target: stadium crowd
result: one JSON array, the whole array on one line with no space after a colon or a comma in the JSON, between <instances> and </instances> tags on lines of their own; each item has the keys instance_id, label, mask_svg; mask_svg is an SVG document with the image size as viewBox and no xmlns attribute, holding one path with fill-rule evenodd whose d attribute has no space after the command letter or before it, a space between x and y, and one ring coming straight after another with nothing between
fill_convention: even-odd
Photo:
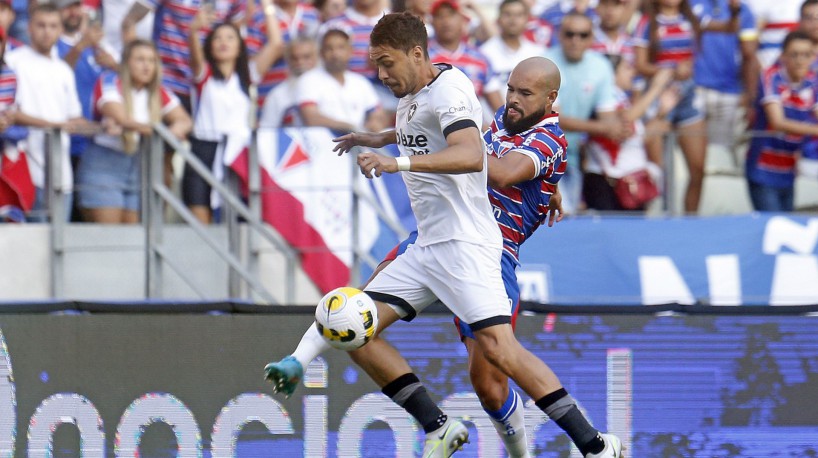
<instances>
[{"instance_id":1,"label":"stadium crowd","mask_svg":"<svg viewBox=\"0 0 818 458\"><path fill-rule=\"evenodd\" d=\"M503 103L510 69L529 56L546 56L559 66L563 81L556 107L569 142L569 168L561 183L564 207L570 214L588 209L641 211L663 191L664 134L673 132L690 175L684 197L684 211L694 215L699 207L708 151L726 152L746 178L753 208L760 211L793 211L796 175L818 177L818 0L501 0L497 5L478 4L471 0L329 0L103 0L0 0L0 127L3 145L0 173L0 219L44 221L46 210L46 134L51 128L62 131L62 189L74 221L131 223L139 221L140 176L139 139L152 133L152 123L164 122L178 139L189 141L194 154L212 167L219 159L218 146L229 135L247 135L250 129L317 125L337 132L378 131L393 126L397 101L380 82L368 58L369 33L385 11L410 10L426 21L431 61L452 63L469 76L483 105L486 127ZM213 221L209 184L186 168L179 183L184 202L201 222ZM171 170L171 151L166 153L166 169Z\"/></svg>"}]
</instances>

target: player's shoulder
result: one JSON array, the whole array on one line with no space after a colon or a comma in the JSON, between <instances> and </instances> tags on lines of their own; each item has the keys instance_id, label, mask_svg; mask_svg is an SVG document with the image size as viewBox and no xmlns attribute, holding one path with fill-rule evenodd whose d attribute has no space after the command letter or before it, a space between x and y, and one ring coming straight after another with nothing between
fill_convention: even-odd
<instances>
[{"instance_id":1,"label":"player's shoulder","mask_svg":"<svg viewBox=\"0 0 818 458\"><path fill-rule=\"evenodd\" d=\"M430 97L434 100L441 98L446 98L457 97L462 94L472 96L476 99L473 83L461 70L447 63L433 64L440 69L440 72L428 85L430 93Z\"/></svg>"},{"instance_id":2,"label":"player's shoulder","mask_svg":"<svg viewBox=\"0 0 818 458\"><path fill-rule=\"evenodd\" d=\"M522 145L529 146L539 150L546 148L555 152L565 148L564 132L560 129L557 116L550 116L526 132L521 134L523 138Z\"/></svg>"}]
</instances>

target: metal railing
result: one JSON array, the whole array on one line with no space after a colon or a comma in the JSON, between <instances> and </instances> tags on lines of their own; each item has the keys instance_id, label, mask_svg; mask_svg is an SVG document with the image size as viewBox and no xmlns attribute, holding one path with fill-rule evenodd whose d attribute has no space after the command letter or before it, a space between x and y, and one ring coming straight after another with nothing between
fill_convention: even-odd
<instances>
[{"instance_id":1,"label":"metal railing","mask_svg":"<svg viewBox=\"0 0 818 458\"><path fill-rule=\"evenodd\" d=\"M271 226L262 219L262 183L256 130L249 143L246 200L240 197L238 178L227 166L224 181L217 178L211 169L192 152L188 143L177 140L164 125L156 124L153 136L143 139L140 149L141 159L141 225L144 230L144 248L145 270L144 299L158 299L163 297L163 279L168 268L201 299L214 299L205 295L166 244L165 235L167 224L166 209L171 209L188 228L228 266L227 290L230 298L273 304L295 304L296 273L300 266L300 254ZM61 187L63 151L60 130L46 130L46 182L50 245L51 297L65 298L66 248L66 231L71 228L67 223L71 209L66 207L66 190ZM164 181L165 152L169 147L221 197L223 220L227 235L227 243L208 229L208 225L200 222ZM358 239L359 216L358 211L361 204L369 205L381 221L402 239L409 235L401 224L390 217L368 191L359 187L361 181L353 180L350 248L352 259L350 284L361 284L360 272L363 265L374 269L380 261L371 256ZM271 247L283 256L284 264L283 290L276 295L270 292L260 278L260 256ZM356 176L360 173L352 160L351 174ZM81 251L68 246L68 251Z\"/></svg>"}]
</instances>

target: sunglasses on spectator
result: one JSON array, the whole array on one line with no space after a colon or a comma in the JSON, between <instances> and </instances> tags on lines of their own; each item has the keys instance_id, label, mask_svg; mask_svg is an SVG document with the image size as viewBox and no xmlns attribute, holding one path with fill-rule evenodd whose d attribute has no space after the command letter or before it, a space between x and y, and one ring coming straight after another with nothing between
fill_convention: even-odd
<instances>
[{"instance_id":1,"label":"sunglasses on spectator","mask_svg":"<svg viewBox=\"0 0 818 458\"><path fill-rule=\"evenodd\" d=\"M587 39L591 36L591 32L589 31L583 31L579 32L575 31L569 31L567 30L563 32L563 34L567 39L574 39L572 38L578 37L582 39Z\"/></svg>"}]
</instances>

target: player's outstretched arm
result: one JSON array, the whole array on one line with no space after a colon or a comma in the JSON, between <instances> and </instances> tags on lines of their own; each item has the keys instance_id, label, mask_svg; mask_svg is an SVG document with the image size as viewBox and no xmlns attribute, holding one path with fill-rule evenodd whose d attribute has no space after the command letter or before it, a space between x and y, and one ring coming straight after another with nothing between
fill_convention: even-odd
<instances>
[{"instance_id":1,"label":"player's outstretched arm","mask_svg":"<svg viewBox=\"0 0 818 458\"><path fill-rule=\"evenodd\" d=\"M337 143L333 149L339 156L350 151L354 146L363 146L373 148L380 148L390 144L396 143L396 135L395 130L390 130L386 131L372 133L366 132L354 132L338 137L332 139Z\"/></svg>"}]
</instances>

